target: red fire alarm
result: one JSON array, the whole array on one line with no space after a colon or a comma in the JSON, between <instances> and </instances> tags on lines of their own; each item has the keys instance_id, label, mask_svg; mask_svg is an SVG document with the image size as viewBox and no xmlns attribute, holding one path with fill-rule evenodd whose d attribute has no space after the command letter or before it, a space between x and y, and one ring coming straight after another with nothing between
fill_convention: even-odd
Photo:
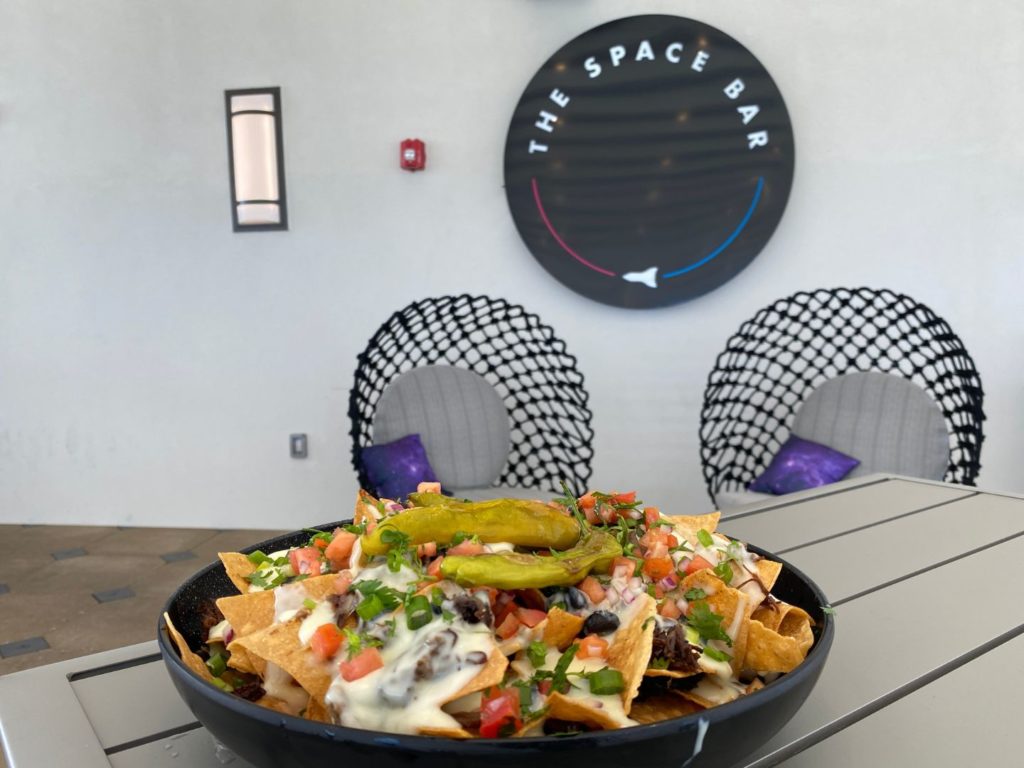
<instances>
[{"instance_id":1,"label":"red fire alarm","mask_svg":"<svg viewBox=\"0 0 1024 768\"><path fill-rule=\"evenodd\" d=\"M410 171L417 171L425 169L426 158L425 145L423 141L418 139L406 139L401 142L400 149L400 162L401 168Z\"/></svg>"}]
</instances>

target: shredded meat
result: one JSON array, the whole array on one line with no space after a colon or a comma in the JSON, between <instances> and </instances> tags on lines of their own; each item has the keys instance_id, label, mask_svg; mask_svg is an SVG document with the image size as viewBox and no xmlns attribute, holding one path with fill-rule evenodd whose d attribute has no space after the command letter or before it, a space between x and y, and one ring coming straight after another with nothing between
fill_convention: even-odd
<instances>
[{"instance_id":1,"label":"shredded meat","mask_svg":"<svg viewBox=\"0 0 1024 768\"><path fill-rule=\"evenodd\" d=\"M199 604L197 614L199 618L202 638L208 637L211 628L225 619L225 617L217 607L215 601L211 599L203 601Z\"/></svg>"},{"instance_id":2,"label":"shredded meat","mask_svg":"<svg viewBox=\"0 0 1024 768\"><path fill-rule=\"evenodd\" d=\"M700 655L700 649L687 642L684 629L679 623L664 627L656 627L653 635L652 659L661 659L668 662L668 669L693 674L700 671L697 661Z\"/></svg>"},{"instance_id":3,"label":"shredded meat","mask_svg":"<svg viewBox=\"0 0 1024 768\"><path fill-rule=\"evenodd\" d=\"M451 666L453 650L458 638L454 631L449 629L431 636L426 642L425 647L426 651L418 660L415 667L415 680L431 679Z\"/></svg>"},{"instance_id":4,"label":"shredded meat","mask_svg":"<svg viewBox=\"0 0 1024 768\"><path fill-rule=\"evenodd\" d=\"M249 701L257 701L265 695L265 692L258 680L255 680L234 689L235 694Z\"/></svg>"},{"instance_id":5,"label":"shredded meat","mask_svg":"<svg viewBox=\"0 0 1024 768\"><path fill-rule=\"evenodd\" d=\"M335 594L329 595L327 599L332 605L335 615L335 622L337 626L342 627L349 616L354 612L356 605L356 601L355 597L351 592L343 595Z\"/></svg>"}]
</instances>

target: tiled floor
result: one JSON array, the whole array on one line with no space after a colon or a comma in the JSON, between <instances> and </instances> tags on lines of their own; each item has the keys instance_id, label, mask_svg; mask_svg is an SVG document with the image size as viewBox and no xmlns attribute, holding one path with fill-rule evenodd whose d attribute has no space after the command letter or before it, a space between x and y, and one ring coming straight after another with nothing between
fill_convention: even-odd
<instances>
[{"instance_id":1,"label":"tiled floor","mask_svg":"<svg viewBox=\"0 0 1024 768\"><path fill-rule=\"evenodd\" d=\"M108 527L0 525L0 675L155 638L157 618L169 594L192 574L216 558L217 551L232 551L275 535L277 531L189 529L119 528Z\"/></svg>"}]
</instances>

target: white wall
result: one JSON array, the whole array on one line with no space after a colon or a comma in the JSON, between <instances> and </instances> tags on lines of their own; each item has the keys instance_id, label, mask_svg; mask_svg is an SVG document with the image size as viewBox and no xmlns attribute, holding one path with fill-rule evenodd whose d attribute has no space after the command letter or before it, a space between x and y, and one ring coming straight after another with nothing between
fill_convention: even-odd
<instances>
[{"instance_id":1,"label":"white wall","mask_svg":"<svg viewBox=\"0 0 1024 768\"><path fill-rule=\"evenodd\" d=\"M596 418L595 486L639 489L643 498L677 512L707 509L698 460L697 418L707 372L727 337L760 306L800 288L868 284L907 292L940 312L963 338L983 375L988 416L981 485L1020 492L1024 437L1021 288L1024 194L1024 5L1016 1L903 0L875 5L852 0L633 1L623 0L339 0L97 1L5 0L0 13L0 521L290 527L342 516L355 493L345 404L357 353L386 316L412 299L450 292L498 293L537 312L565 338L585 372ZM585 300L553 281L525 250L513 226L501 187L503 142L512 108L537 67L567 40L598 23L639 12L670 12L711 22L746 44L771 72L786 98L797 137L797 171L788 210L767 249L738 278L699 300L658 311L622 311ZM291 232L233 234L230 223L222 90L261 85L282 86ZM410 175L397 169L397 143L409 135L428 141L428 172ZM287 435L308 431L312 456L304 462L288 458Z\"/></svg>"}]
</instances>

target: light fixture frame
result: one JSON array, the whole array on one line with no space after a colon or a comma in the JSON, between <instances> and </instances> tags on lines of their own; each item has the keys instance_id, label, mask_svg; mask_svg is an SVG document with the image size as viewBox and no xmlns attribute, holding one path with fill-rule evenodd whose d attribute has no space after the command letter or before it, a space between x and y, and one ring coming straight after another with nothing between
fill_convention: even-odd
<instances>
[{"instance_id":1,"label":"light fixture frame","mask_svg":"<svg viewBox=\"0 0 1024 768\"><path fill-rule=\"evenodd\" d=\"M288 230L288 214L286 188L284 169L284 154L281 100L281 87L261 87L255 88L225 90L225 102L232 219L234 232ZM237 196L234 163L234 145L232 125L232 117L239 114L268 114L274 119L275 150L278 190L278 198L274 200L238 200ZM238 217L238 206L245 203L267 203L279 205L280 219L279 223L241 224ZM232 113L232 97L244 95L271 95L273 103L273 111L257 110L242 110Z\"/></svg>"}]
</instances>

